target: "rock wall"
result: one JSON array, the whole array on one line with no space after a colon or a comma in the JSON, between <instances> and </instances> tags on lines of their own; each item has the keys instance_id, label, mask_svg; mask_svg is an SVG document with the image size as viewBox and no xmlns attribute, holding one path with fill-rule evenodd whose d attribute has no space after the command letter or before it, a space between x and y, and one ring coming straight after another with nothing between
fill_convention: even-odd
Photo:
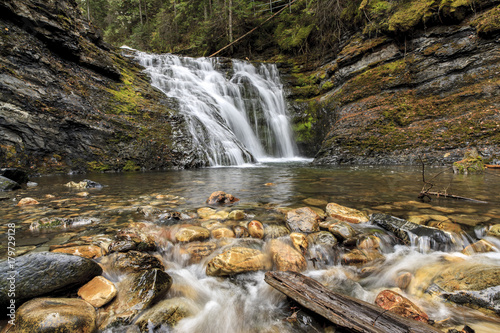
<instances>
[{"instance_id":1,"label":"rock wall","mask_svg":"<svg viewBox=\"0 0 500 333\"><path fill-rule=\"evenodd\" d=\"M80 12L75 1L5 0L0 3L0 166L29 168L37 172L48 172L126 170L196 167L206 163L197 157L189 139L184 136L183 119L174 112L175 104L150 86L149 82L135 63L104 43L98 31L81 18Z\"/></svg>"},{"instance_id":2,"label":"rock wall","mask_svg":"<svg viewBox=\"0 0 500 333\"><path fill-rule=\"evenodd\" d=\"M500 156L500 23L500 8L497 1L478 1L475 7L456 1L428 1L429 8L420 10L419 17L405 26L399 21L410 18L401 9L392 16L387 16L388 24L385 31L382 24L379 33L367 30L346 36L332 59L313 69L305 65L300 75L292 75L291 99L299 113L295 126L310 148L316 146L315 164L407 164L420 163L418 156L423 156L429 164L447 164L460 159L467 148L473 146L487 159ZM401 3L408 11L424 1L408 1ZM366 5L377 1L362 1Z\"/></svg>"}]
</instances>

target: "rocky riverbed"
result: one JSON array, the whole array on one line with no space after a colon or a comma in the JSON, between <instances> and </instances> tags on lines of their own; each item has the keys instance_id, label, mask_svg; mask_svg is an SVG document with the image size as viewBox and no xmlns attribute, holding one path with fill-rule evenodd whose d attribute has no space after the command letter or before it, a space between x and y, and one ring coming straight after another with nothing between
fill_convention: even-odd
<instances>
[{"instance_id":1,"label":"rocky riverbed","mask_svg":"<svg viewBox=\"0 0 500 333\"><path fill-rule=\"evenodd\" d=\"M318 280L329 289L377 304L405 316L427 322L439 330L462 329L465 323L477 332L496 332L500 327L499 287L500 278L499 235L500 215L494 205L452 204L411 200L373 201L368 205L370 189L362 188L349 195L321 193L320 188L330 187L326 174L336 178L337 186L342 187L344 182L356 185L350 177L360 178L362 173L349 174L326 169L290 169L280 174L277 167L246 169L247 177L241 178L241 169L230 168L135 175L93 175L90 181L77 176L55 176L36 179L39 185L5 193L8 199L0 203L6 225L1 226L6 234L9 223L14 223L16 230L16 327L19 332L32 332L34 327L50 325L88 332L289 332L332 331L332 324L291 302L264 282L264 272L268 270L293 270ZM1 306L9 305L8 260L2 264ZM226 192L212 192L221 177L231 177L234 187ZM57 312L62 320L48 324L45 320ZM301 187L295 184L292 191L286 183L300 179ZM315 195L306 195L315 182ZM364 195L364 202L353 200L358 195ZM6 243L2 237L3 252L7 250Z\"/></svg>"}]
</instances>

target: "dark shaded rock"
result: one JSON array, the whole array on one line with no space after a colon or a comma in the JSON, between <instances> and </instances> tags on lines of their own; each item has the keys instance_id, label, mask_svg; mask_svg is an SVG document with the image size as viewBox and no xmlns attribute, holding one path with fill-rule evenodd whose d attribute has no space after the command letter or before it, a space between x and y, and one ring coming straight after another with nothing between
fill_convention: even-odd
<instances>
[{"instance_id":1,"label":"dark shaded rock","mask_svg":"<svg viewBox=\"0 0 500 333\"><path fill-rule=\"evenodd\" d=\"M239 201L239 199L230 194L228 194L222 191L215 191L217 192L213 192L207 200L206 203L210 205L217 205L228 206L233 204Z\"/></svg>"},{"instance_id":2,"label":"dark shaded rock","mask_svg":"<svg viewBox=\"0 0 500 333\"><path fill-rule=\"evenodd\" d=\"M100 263L105 266L109 266L110 271L116 270L120 272L133 272L158 268L162 270L165 268L158 258L155 257L150 254L132 250L125 253L113 253L105 257L103 257Z\"/></svg>"},{"instance_id":3,"label":"dark shaded rock","mask_svg":"<svg viewBox=\"0 0 500 333\"><path fill-rule=\"evenodd\" d=\"M0 298L2 305L8 302L8 293L10 286L10 279L15 275L16 297L18 304L35 297L71 290L84 284L89 281L94 277L102 273L102 269L96 262L82 257L65 254L44 252L29 254L15 258L14 274L13 269L6 260L0 263Z\"/></svg>"},{"instance_id":4,"label":"dark shaded rock","mask_svg":"<svg viewBox=\"0 0 500 333\"><path fill-rule=\"evenodd\" d=\"M343 241L350 238L354 237L356 235L356 231L355 230L352 226L345 222L339 222L329 226L329 232L335 236L338 240Z\"/></svg>"},{"instance_id":5,"label":"dark shaded rock","mask_svg":"<svg viewBox=\"0 0 500 333\"><path fill-rule=\"evenodd\" d=\"M1 168L0 171L0 176L2 176L10 179L18 183L19 184L25 184L29 181L29 177L27 173L23 170L15 168Z\"/></svg>"},{"instance_id":6,"label":"dark shaded rock","mask_svg":"<svg viewBox=\"0 0 500 333\"><path fill-rule=\"evenodd\" d=\"M370 219L370 222L379 226L391 232L406 245L411 245L416 243L411 240L417 238L419 239L424 238L429 241L430 248L436 250L448 250L453 244L453 238L449 233L439 229L420 225L398 218L384 214L373 214Z\"/></svg>"},{"instance_id":7,"label":"dark shaded rock","mask_svg":"<svg viewBox=\"0 0 500 333\"><path fill-rule=\"evenodd\" d=\"M498 315L500 315L500 286L495 286L483 290L475 291L459 291L451 293L446 292L441 295L449 301L459 304L465 305L473 308L477 308L490 310L494 312Z\"/></svg>"},{"instance_id":8,"label":"dark shaded rock","mask_svg":"<svg viewBox=\"0 0 500 333\"><path fill-rule=\"evenodd\" d=\"M249 232L247 228L242 226L236 225L237 226L233 226L233 231L235 235L236 238L245 238L250 236Z\"/></svg>"},{"instance_id":9,"label":"dark shaded rock","mask_svg":"<svg viewBox=\"0 0 500 333\"><path fill-rule=\"evenodd\" d=\"M108 252L126 252L131 250L144 251L153 251L156 249L156 245L154 239L150 236L143 233L139 230L132 228L119 231L116 235L115 240L109 245Z\"/></svg>"},{"instance_id":10,"label":"dark shaded rock","mask_svg":"<svg viewBox=\"0 0 500 333\"><path fill-rule=\"evenodd\" d=\"M268 239L272 239L281 237L286 236L290 234L290 230L284 225L274 224L270 224L265 226L264 231L264 235L266 240Z\"/></svg>"},{"instance_id":11,"label":"dark shaded rock","mask_svg":"<svg viewBox=\"0 0 500 333\"><path fill-rule=\"evenodd\" d=\"M309 234L307 237L308 241L310 245L319 245L326 246L332 248L336 247L338 243L338 241L330 232L324 231L320 231L320 232Z\"/></svg>"},{"instance_id":12,"label":"dark shaded rock","mask_svg":"<svg viewBox=\"0 0 500 333\"><path fill-rule=\"evenodd\" d=\"M102 330L121 325L126 325L130 324L135 316L141 311L147 308L153 303L162 298L170 288L172 284L172 278L164 271L157 269L153 269L136 273L129 275L117 285L118 293L115 299L101 310L99 314L99 329Z\"/></svg>"},{"instance_id":13,"label":"dark shaded rock","mask_svg":"<svg viewBox=\"0 0 500 333\"><path fill-rule=\"evenodd\" d=\"M92 333L96 331L96 312L93 306L81 299L63 298L37 298L23 304L16 312L16 332L20 333L43 332L69 332Z\"/></svg>"},{"instance_id":14,"label":"dark shaded rock","mask_svg":"<svg viewBox=\"0 0 500 333\"><path fill-rule=\"evenodd\" d=\"M175 326L181 319L194 315L198 310L198 309L194 302L186 298L181 297L177 297L161 301L146 311L136 320L135 325L139 326L141 332L151 332L151 330L163 324L165 324L171 327Z\"/></svg>"},{"instance_id":15,"label":"dark shaded rock","mask_svg":"<svg viewBox=\"0 0 500 333\"><path fill-rule=\"evenodd\" d=\"M74 182L72 181L67 183L65 186L73 188L85 189L92 188L101 188L104 186L100 184L91 180L85 179L79 182Z\"/></svg>"},{"instance_id":16,"label":"dark shaded rock","mask_svg":"<svg viewBox=\"0 0 500 333\"><path fill-rule=\"evenodd\" d=\"M0 177L0 191L9 191L21 188L21 186L16 182L8 178L1 176Z\"/></svg>"}]
</instances>

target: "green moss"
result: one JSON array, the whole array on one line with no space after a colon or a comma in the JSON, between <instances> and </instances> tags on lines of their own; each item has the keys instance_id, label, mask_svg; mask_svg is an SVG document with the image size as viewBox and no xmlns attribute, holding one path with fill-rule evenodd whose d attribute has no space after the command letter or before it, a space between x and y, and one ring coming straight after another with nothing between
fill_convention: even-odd
<instances>
[{"instance_id":1,"label":"green moss","mask_svg":"<svg viewBox=\"0 0 500 333\"><path fill-rule=\"evenodd\" d=\"M112 169L110 165L99 161L92 161L87 163L87 168L89 171L100 172L108 171Z\"/></svg>"},{"instance_id":2,"label":"green moss","mask_svg":"<svg viewBox=\"0 0 500 333\"><path fill-rule=\"evenodd\" d=\"M135 171L139 171L140 169L140 167L135 164L135 162L128 160L125 164L122 170L126 172Z\"/></svg>"},{"instance_id":3,"label":"green moss","mask_svg":"<svg viewBox=\"0 0 500 333\"><path fill-rule=\"evenodd\" d=\"M471 150L467 151L463 160L453 163L453 168L456 173L468 174L473 173L481 173L485 170L485 166L481 156L478 154L476 148Z\"/></svg>"},{"instance_id":4,"label":"green moss","mask_svg":"<svg viewBox=\"0 0 500 333\"><path fill-rule=\"evenodd\" d=\"M479 15L476 19L472 21L471 25L475 27L478 33L484 35L489 35L500 31L500 6L491 9Z\"/></svg>"},{"instance_id":5,"label":"green moss","mask_svg":"<svg viewBox=\"0 0 500 333\"><path fill-rule=\"evenodd\" d=\"M388 21L389 27L389 31L399 33L406 33L421 23L426 24L438 10L439 0L419 0L417 1L408 1L402 4L402 5Z\"/></svg>"}]
</instances>

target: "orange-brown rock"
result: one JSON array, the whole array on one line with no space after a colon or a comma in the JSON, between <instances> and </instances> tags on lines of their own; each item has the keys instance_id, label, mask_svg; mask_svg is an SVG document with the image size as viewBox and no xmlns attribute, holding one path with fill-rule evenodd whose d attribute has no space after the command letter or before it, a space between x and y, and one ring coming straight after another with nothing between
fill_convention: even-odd
<instances>
[{"instance_id":1,"label":"orange-brown rock","mask_svg":"<svg viewBox=\"0 0 500 333\"><path fill-rule=\"evenodd\" d=\"M365 213L355 209L339 205L335 203L329 203L326 207L326 212L328 216L347 222L352 223L364 223L369 221L368 217Z\"/></svg>"},{"instance_id":2,"label":"orange-brown rock","mask_svg":"<svg viewBox=\"0 0 500 333\"><path fill-rule=\"evenodd\" d=\"M253 271L266 270L270 270L272 267L272 263L269 256L261 251L243 247L234 247L228 250L227 250L211 259L207 264L206 270L206 274L210 276L224 276Z\"/></svg>"},{"instance_id":3,"label":"orange-brown rock","mask_svg":"<svg viewBox=\"0 0 500 333\"><path fill-rule=\"evenodd\" d=\"M52 252L65 253L91 259L98 258L104 255L105 254L103 250L98 246L94 245L79 245L81 246L77 246L58 248L50 251Z\"/></svg>"},{"instance_id":4,"label":"orange-brown rock","mask_svg":"<svg viewBox=\"0 0 500 333\"><path fill-rule=\"evenodd\" d=\"M243 226L235 225L237 226L233 226L233 231L235 235L236 238L245 238L250 236L249 232L247 228Z\"/></svg>"},{"instance_id":5,"label":"orange-brown rock","mask_svg":"<svg viewBox=\"0 0 500 333\"><path fill-rule=\"evenodd\" d=\"M17 206L19 206L36 205L40 203L36 200L32 198L28 197L25 198L23 198L18 202Z\"/></svg>"},{"instance_id":6,"label":"orange-brown rock","mask_svg":"<svg viewBox=\"0 0 500 333\"><path fill-rule=\"evenodd\" d=\"M300 253L305 254L308 248L308 242L307 238L304 234L295 232L290 234L290 238L295 249L300 252Z\"/></svg>"},{"instance_id":7,"label":"orange-brown rock","mask_svg":"<svg viewBox=\"0 0 500 333\"><path fill-rule=\"evenodd\" d=\"M406 298L397 293L390 290L384 290L378 294L375 300L375 303L384 309L392 312L404 317L409 318L426 323L428 323L429 319L427 314L423 311L416 305Z\"/></svg>"},{"instance_id":8,"label":"orange-brown rock","mask_svg":"<svg viewBox=\"0 0 500 333\"><path fill-rule=\"evenodd\" d=\"M262 239L264 236L264 228L261 222L254 220L248 223L248 230L251 236L251 237L256 238Z\"/></svg>"},{"instance_id":9,"label":"orange-brown rock","mask_svg":"<svg viewBox=\"0 0 500 333\"><path fill-rule=\"evenodd\" d=\"M115 297L117 293L117 289L113 283L102 276L97 276L83 286L78 290L78 296L92 305L97 308L101 307L111 301Z\"/></svg>"},{"instance_id":10,"label":"orange-brown rock","mask_svg":"<svg viewBox=\"0 0 500 333\"><path fill-rule=\"evenodd\" d=\"M471 255L475 253L482 253L494 251L493 250L494 245L489 242L485 240L481 239L481 240L469 245L462 250L462 253L469 255Z\"/></svg>"},{"instance_id":11,"label":"orange-brown rock","mask_svg":"<svg viewBox=\"0 0 500 333\"><path fill-rule=\"evenodd\" d=\"M211 242L192 242L187 244L183 247L190 256L190 260L189 261L191 264L198 263L205 257L209 256L216 248L217 246L215 243Z\"/></svg>"},{"instance_id":12,"label":"orange-brown rock","mask_svg":"<svg viewBox=\"0 0 500 333\"><path fill-rule=\"evenodd\" d=\"M307 263L304 256L299 252L297 251L291 246L278 239L271 239L269 249L274 263L278 271L294 271L299 272L303 271L307 269Z\"/></svg>"},{"instance_id":13,"label":"orange-brown rock","mask_svg":"<svg viewBox=\"0 0 500 333\"><path fill-rule=\"evenodd\" d=\"M403 290L407 288L409 285L413 277L413 276L410 272L406 272L401 274L400 274L396 277L395 282L398 287Z\"/></svg>"},{"instance_id":14,"label":"orange-brown rock","mask_svg":"<svg viewBox=\"0 0 500 333\"><path fill-rule=\"evenodd\" d=\"M378 259L382 259L384 256L379 252L375 250L363 250L355 249L343 255L342 256L342 263L346 265L363 265Z\"/></svg>"},{"instance_id":15,"label":"orange-brown rock","mask_svg":"<svg viewBox=\"0 0 500 333\"><path fill-rule=\"evenodd\" d=\"M220 227L222 228L217 228L212 230L211 233L212 237L216 239L223 238L234 238L235 236L234 232L230 229L226 227Z\"/></svg>"},{"instance_id":16,"label":"orange-brown rock","mask_svg":"<svg viewBox=\"0 0 500 333\"><path fill-rule=\"evenodd\" d=\"M287 218L286 222L289 229L294 232L301 232L310 233L319 231L319 222L321 219L319 215L313 210L309 207L303 207L292 210L287 213Z\"/></svg>"},{"instance_id":17,"label":"orange-brown rock","mask_svg":"<svg viewBox=\"0 0 500 333\"><path fill-rule=\"evenodd\" d=\"M210 205L231 205L239 201L239 199L230 194L228 194L222 191L215 191L217 192L213 192L207 200L206 203Z\"/></svg>"},{"instance_id":18,"label":"orange-brown rock","mask_svg":"<svg viewBox=\"0 0 500 333\"><path fill-rule=\"evenodd\" d=\"M182 228L176 233L175 237L178 242L184 242L201 241L209 238L210 236L210 231L207 229L202 227L196 226L187 226L183 228Z\"/></svg>"}]
</instances>

